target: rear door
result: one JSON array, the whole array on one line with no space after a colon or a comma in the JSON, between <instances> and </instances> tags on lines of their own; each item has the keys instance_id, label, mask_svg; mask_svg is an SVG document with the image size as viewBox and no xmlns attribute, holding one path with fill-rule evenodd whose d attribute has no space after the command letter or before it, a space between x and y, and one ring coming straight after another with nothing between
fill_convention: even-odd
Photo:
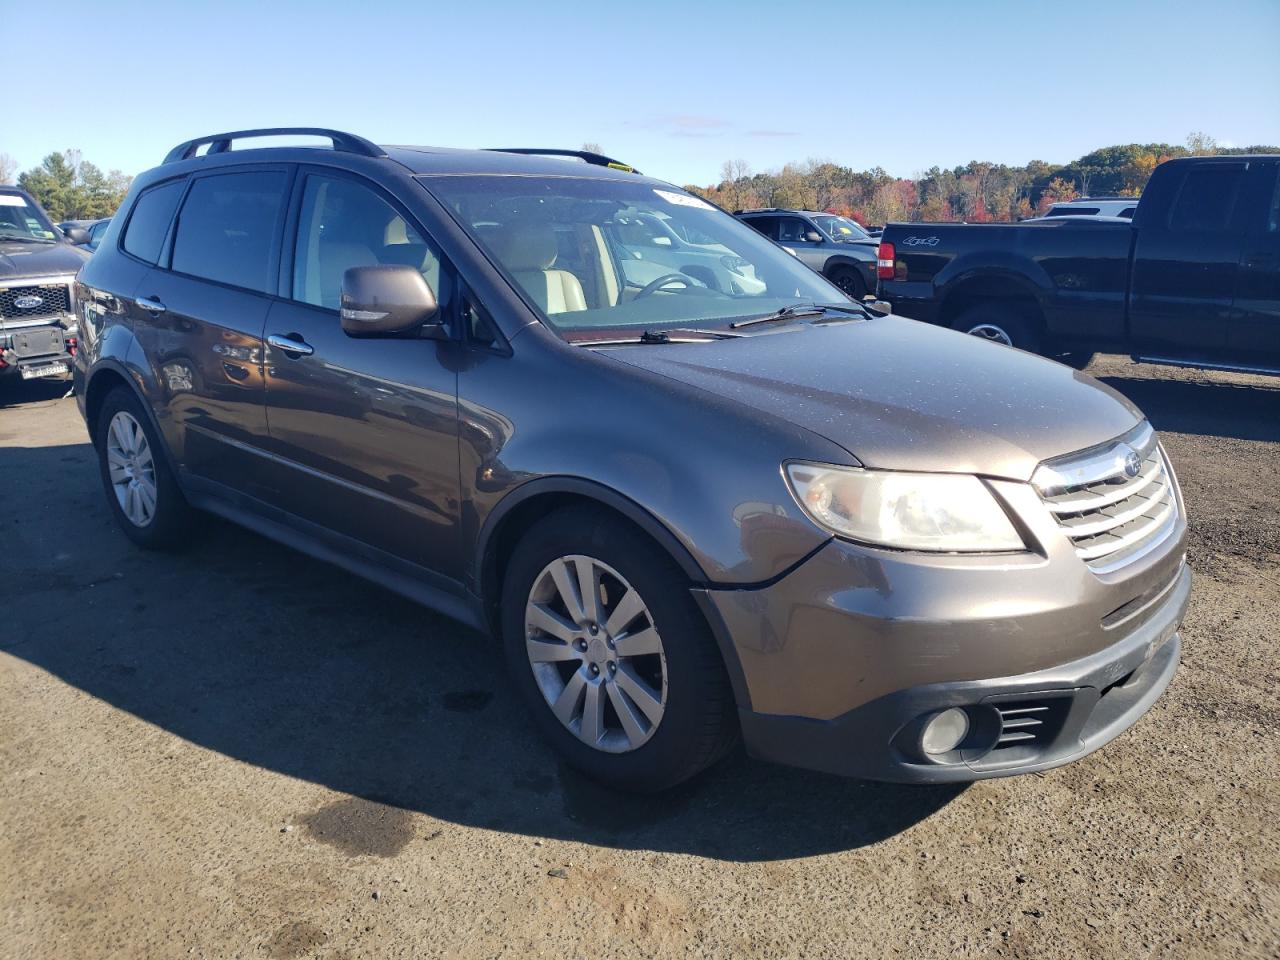
<instances>
[{"instance_id":1,"label":"rear door","mask_svg":"<svg viewBox=\"0 0 1280 960\"><path fill-rule=\"evenodd\" d=\"M186 468L197 476L262 497L268 477L261 451L266 438L263 329L278 270L280 237L292 171L286 166L221 168L191 178L172 229L167 251L139 285L135 297L135 331L160 388L156 401L160 421L177 436L176 452Z\"/></svg>"},{"instance_id":2,"label":"rear door","mask_svg":"<svg viewBox=\"0 0 1280 960\"><path fill-rule=\"evenodd\" d=\"M1233 316L1228 335L1228 347L1234 363L1246 366L1280 369L1280 161L1251 162L1250 193L1250 224L1245 236L1245 244L1240 266Z\"/></svg>"},{"instance_id":3,"label":"rear door","mask_svg":"<svg viewBox=\"0 0 1280 960\"><path fill-rule=\"evenodd\" d=\"M268 314L266 369L267 422L277 479L274 503L289 513L441 576L440 588L460 580L457 384L458 343L407 336L392 338L351 338L342 331L339 314L341 282L347 268L380 264L404 264L419 268L447 316L452 309L452 273L434 242L393 197L368 180L332 170L304 168L298 180L285 240L285 260L279 279L281 296Z\"/></svg>"},{"instance_id":4,"label":"rear door","mask_svg":"<svg viewBox=\"0 0 1280 960\"><path fill-rule=\"evenodd\" d=\"M1246 221L1246 204L1241 202L1248 173L1247 162L1208 162L1188 164L1167 186L1169 201L1162 216L1144 217L1139 224L1130 285L1129 312L1130 332L1135 352L1153 359L1219 361L1226 353Z\"/></svg>"}]
</instances>

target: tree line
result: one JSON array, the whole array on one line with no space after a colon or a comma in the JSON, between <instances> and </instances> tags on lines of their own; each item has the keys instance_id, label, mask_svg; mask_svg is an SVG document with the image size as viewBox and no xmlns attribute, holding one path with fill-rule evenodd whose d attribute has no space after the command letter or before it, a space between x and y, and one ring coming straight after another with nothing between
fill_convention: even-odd
<instances>
[{"instance_id":1,"label":"tree line","mask_svg":"<svg viewBox=\"0 0 1280 960\"><path fill-rule=\"evenodd\" d=\"M910 178L893 177L878 166L861 172L825 159L788 164L776 172L754 173L744 160L725 162L719 183L705 187L690 185L685 188L730 210L764 207L823 210L847 216L864 224L882 224L892 221L1013 221L1042 214L1054 203L1091 195L1139 196L1156 165L1174 157L1221 154L1280 153L1280 147L1259 145L1243 148L1222 148L1208 135L1193 132L1182 146L1162 143L1117 145L1098 149L1064 166L1035 160L1022 167L976 161L947 170L934 166Z\"/></svg>"},{"instance_id":2,"label":"tree line","mask_svg":"<svg viewBox=\"0 0 1280 960\"><path fill-rule=\"evenodd\" d=\"M33 196L55 222L77 219L98 219L112 216L124 198L132 181L131 177L117 170L105 172L92 163L84 160L78 150L69 149L63 152L54 152L45 157L41 164L16 176L17 185ZM12 184L17 166L8 155L0 153L0 183Z\"/></svg>"}]
</instances>

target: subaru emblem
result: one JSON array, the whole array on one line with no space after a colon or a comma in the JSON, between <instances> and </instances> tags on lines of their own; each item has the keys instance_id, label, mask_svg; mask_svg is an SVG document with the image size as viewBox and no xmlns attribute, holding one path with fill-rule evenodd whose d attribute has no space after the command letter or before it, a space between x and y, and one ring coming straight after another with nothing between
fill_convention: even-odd
<instances>
[{"instance_id":1,"label":"subaru emblem","mask_svg":"<svg viewBox=\"0 0 1280 960\"><path fill-rule=\"evenodd\" d=\"M43 303L43 299L39 296L31 295L24 295L16 298L13 302L15 307L22 310L28 310L38 307Z\"/></svg>"},{"instance_id":2,"label":"subaru emblem","mask_svg":"<svg viewBox=\"0 0 1280 960\"><path fill-rule=\"evenodd\" d=\"M1141 471L1142 461L1138 453L1130 449L1124 460L1124 468L1126 476L1130 478L1137 477Z\"/></svg>"}]
</instances>

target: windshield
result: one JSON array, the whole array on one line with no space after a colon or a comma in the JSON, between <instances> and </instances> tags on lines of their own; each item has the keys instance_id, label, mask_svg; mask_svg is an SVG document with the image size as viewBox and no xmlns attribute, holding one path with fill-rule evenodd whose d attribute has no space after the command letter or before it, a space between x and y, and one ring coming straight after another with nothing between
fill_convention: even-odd
<instances>
[{"instance_id":1,"label":"windshield","mask_svg":"<svg viewBox=\"0 0 1280 960\"><path fill-rule=\"evenodd\" d=\"M420 180L441 200L557 332L583 340L585 335L689 327L725 329L733 320L770 314L797 303L846 303L848 299L827 281L735 218L679 189L650 182L571 177L487 176L426 176Z\"/></svg>"},{"instance_id":2,"label":"windshield","mask_svg":"<svg viewBox=\"0 0 1280 960\"><path fill-rule=\"evenodd\" d=\"M845 217L833 215L811 217L821 230L834 240L854 241L870 239L869 235L857 222Z\"/></svg>"},{"instance_id":3,"label":"windshield","mask_svg":"<svg viewBox=\"0 0 1280 960\"><path fill-rule=\"evenodd\" d=\"M55 240L56 236L53 226L37 208L22 194L4 192L0 192L0 239L18 239Z\"/></svg>"}]
</instances>

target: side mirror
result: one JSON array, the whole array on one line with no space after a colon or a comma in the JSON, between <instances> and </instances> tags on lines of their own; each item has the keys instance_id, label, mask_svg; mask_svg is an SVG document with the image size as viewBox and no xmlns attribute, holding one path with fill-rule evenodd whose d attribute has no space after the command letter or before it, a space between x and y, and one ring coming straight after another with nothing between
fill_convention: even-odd
<instances>
[{"instance_id":1,"label":"side mirror","mask_svg":"<svg viewBox=\"0 0 1280 960\"><path fill-rule=\"evenodd\" d=\"M347 336L360 337L409 333L425 326L430 326L429 336L434 339L444 338L443 322L435 296L420 272L411 266L398 264L356 267L345 270L341 287L341 325Z\"/></svg>"},{"instance_id":2,"label":"side mirror","mask_svg":"<svg viewBox=\"0 0 1280 960\"><path fill-rule=\"evenodd\" d=\"M813 230L805 231L804 237L805 241L815 243L820 243L824 237L818 232Z\"/></svg>"},{"instance_id":3,"label":"side mirror","mask_svg":"<svg viewBox=\"0 0 1280 960\"><path fill-rule=\"evenodd\" d=\"M90 238L88 231L82 228L70 227L63 232L71 244L80 245L87 244Z\"/></svg>"}]
</instances>

